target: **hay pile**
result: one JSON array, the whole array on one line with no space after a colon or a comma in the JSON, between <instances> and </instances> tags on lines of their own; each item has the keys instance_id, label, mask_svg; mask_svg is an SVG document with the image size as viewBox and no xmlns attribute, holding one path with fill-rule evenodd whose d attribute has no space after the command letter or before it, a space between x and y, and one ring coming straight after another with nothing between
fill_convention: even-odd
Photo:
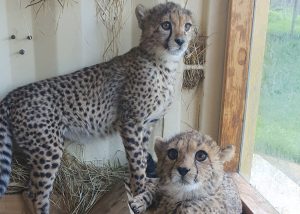
<instances>
[{"instance_id":1,"label":"hay pile","mask_svg":"<svg viewBox=\"0 0 300 214\"><path fill-rule=\"evenodd\" d=\"M118 181L123 180L126 175L126 168L118 162L114 163L107 163L100 167L96 166L92 163L83 163L73 156L65 152L62 161L62 163L55 181L51 199L53 205L69 214L77 214L88 213L100 198ZM25 165L26 161L23 155L19 152L15 152L13 164L11 182L8 189L8 193L12 193L21 192L27 189L29 177L29 167Z\"/></svg>"},{"instance_id":2,"label":"hay pile","mask_svg":"<svg viewBox=\"0 0 300 214\"><path fill-rule=\"evenodd\" d=\"M197 29L195 27L195 35L191 42L190 42L188 50L185 55L184 58L185 69L183 75L183 81L182 88L190 90L198 86L198 85L204 78L204 68L205 60L206 42L207 38L206 36L202 36L199 34Z\"/></svg>"}]
</instances>

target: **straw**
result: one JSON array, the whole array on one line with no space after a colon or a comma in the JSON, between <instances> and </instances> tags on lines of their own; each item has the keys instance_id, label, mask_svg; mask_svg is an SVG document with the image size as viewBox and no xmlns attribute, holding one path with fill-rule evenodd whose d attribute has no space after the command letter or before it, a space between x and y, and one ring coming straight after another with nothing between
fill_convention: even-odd
<instances>
[{"instance_id":1,"label":"straw","mask_svg":"<svg viewBox=\"0 0 300 214\"><path fill-rule=\"evenodd\" d=\"M85 163L79 160L70 154L65 152L63 156L60 168L55 180L51 199L52 205L64 211L69 214L77 214L88 213L102 196L105 193L110 190L113 184L124 179L126 175L126 168L117 161L113 162L107 162L100 167L95 165L94 162ZM13 193L21 192L27 189L29 178L29 166L22 164L26 162L26 158L21 152L15 151L13 160L11 182L8 189L8 194Z\"/></svg>"}]
</instances>

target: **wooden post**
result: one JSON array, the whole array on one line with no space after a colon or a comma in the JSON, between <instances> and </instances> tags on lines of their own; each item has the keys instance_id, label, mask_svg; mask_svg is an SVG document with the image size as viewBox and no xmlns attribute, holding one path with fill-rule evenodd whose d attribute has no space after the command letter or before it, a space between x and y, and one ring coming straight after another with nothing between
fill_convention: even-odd
<instances>
[{"instance_id":1,"label":"wooden post","mask_svg":"<svg viewBox=\"0 0 300 214\"><path fill-rule=\"evenodd\" d=\"M225 166L225 170L233 171L237 171L240 157L241 140L242 136L245 103L248 74L249 58L251 39L251 35L253 19L254 0L229 0L228 26L226 55L225 58L225 66L223 80L223 93L221 111L219 137L220 146L224 147L229 144L236 146L236 154L233 160Z\"/></svg>"}]
</instances>

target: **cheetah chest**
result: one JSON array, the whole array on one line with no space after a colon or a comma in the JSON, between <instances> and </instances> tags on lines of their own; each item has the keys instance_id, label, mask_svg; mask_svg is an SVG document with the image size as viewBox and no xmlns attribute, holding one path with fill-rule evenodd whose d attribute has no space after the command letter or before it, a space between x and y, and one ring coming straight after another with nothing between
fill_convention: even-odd
<instances>
[{"instance_id":1,"label":"cheetah chest","mask_svg":"<svg viewBox=\"0 0 300 214\"><path fill-rule=\"evenodd\" d=\"M158 76L158 80L160 84L158 84L158 94L155 99L156 106L155 110L151 113L147 119L149 121L156 121L160 119L166 112L172 103L175 89L174 90L175 78L175 71L174 74L168 76L160 75Z\"/></svg>"}]
</instances>

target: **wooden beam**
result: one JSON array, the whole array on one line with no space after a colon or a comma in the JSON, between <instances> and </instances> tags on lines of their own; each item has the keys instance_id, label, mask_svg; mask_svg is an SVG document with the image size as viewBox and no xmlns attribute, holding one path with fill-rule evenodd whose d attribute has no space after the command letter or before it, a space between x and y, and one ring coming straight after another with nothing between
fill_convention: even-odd
<instances>
[{"instance_id":1,"label":"wooden beam","mask_svg":"<svg viewBox=\"0 0 300 214\"><path fill-rule=\"evenodd\" d=\"M223 93L221 110L219 140L221 148L229 144L236 146L236 154L233 160L229 163L225 165L225 169L231 171L237 171L239 162L244 113L245 100L246 96L246 88L248 76L249 58L251 39L251 35L253 19L254 0L229 0L228 26L226 55L225 58L225 65L223 81Z\"/></svg>"}]
</instances>

